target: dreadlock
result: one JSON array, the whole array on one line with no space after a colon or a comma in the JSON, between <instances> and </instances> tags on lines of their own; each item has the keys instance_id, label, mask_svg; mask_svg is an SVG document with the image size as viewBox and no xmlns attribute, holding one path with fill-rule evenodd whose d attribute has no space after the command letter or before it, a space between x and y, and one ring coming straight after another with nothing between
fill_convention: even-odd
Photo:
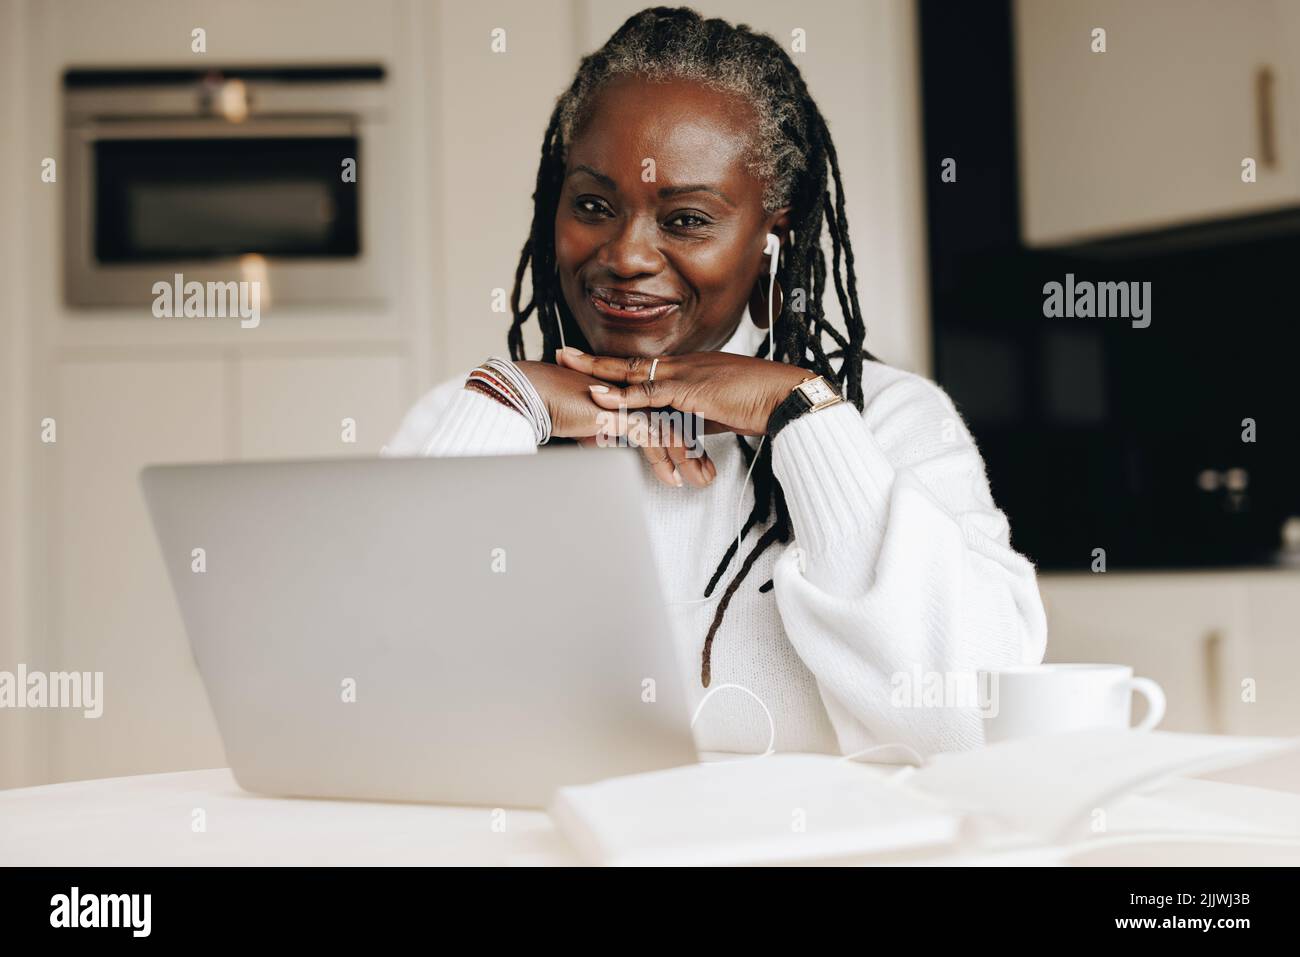
<instances>
[{"instance_id":1,"label":"dreadlock","mask_svg":"<svg viewBox=\"0 0 1300 957\"><path fill-rule=\"evenodd\" d=\"M564 175L567 147L589 113L594 96L610 79L621 76L689 80L742 97L758 116L748 167L765 183L764 204L768 212L791 206L791 241L783 247L777 273L782 290L803 290L804 296L785 295L774 326L775 352L771 359L805 366L835 383L860 412L863 407L862 362L873 358L865 348L865 325L857 295L854 256L848 232L841 172L829 130L796 65L775 40L744 25L734 26L720 19L705 19L689 8L654 7L635 14L618 29L600 50L583 58L572 84L559 98L544 135L536 181L532 226L518 263L511 300L513 319L507 338L512 359L525 359L522 325L536 312L542 337L544 361L552 361L562 341L587 345L560 291L556 270L554 223ZM737 540L732 541L703 592L708 599L731 564L740 542L752 529L771 520L723 593L703 644L701 684L710 685L712 644L733 597L759 557L775 542L789 542L792 524L783 493L772 472L772 443L762 443L757 455L743 436L736 436L747 465L753 463L754 505ZM822 305L828 270L821 244L823 223L831 236L831 275L844 320L843 333L827 322ZM521 307L522 283L531 266L531 299ZM768 355L766 336L755 355Z\"/></svg>"}]
</instances>

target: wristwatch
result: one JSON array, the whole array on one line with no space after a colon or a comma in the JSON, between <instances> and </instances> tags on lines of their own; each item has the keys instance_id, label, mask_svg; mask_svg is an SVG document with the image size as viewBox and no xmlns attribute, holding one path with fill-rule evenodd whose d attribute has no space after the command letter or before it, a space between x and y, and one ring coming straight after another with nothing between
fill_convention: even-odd
<instances>
[{"instance_id":1,"label":"wristwatch","mask_svg":"<svg viewBox=\"0 0 1300 957\"><path fill-rule=\"evenodd\" d=\"M796 386L785 400L776 407L769 419L766 430L769 440L775 437L780 430L791 421L805 414L817 411L842 402L842 395L822 376L814 376Z\"/></svg>"}]
</instances>

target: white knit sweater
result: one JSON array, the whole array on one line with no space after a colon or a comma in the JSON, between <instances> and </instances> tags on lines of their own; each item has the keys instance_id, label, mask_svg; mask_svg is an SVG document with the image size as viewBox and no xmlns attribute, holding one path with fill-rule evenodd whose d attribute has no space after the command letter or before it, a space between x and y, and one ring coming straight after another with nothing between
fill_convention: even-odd
<instances>
[{"instance_id":1,"label":"white knit sweater","mask_svg":"<svg viewBox=\"0 0 1300 957\"><path fill-rule=\"evenodd\" d=\"M969 707L918 707L917 678L933 681L982 669L1041 662L1047 626L1032 564L1010 548L1008 522L992 501L981 457L949 398L936 384L916 375L869 361L863 372L864 411L845 403L794 420L774 440L773 469L784 490L793 526L792 542L770 546L734 597L712 648L712 688L737 684L761 701L775 725L775 750L852 753L876 745L902 743L925 753L974 747L983 741L980 713ZM709 488L663 486L645 469L644 498L652 540L692 711L708 692L699 681L702 644L722 593L741 562L736 558L709 601L697 601L726 549L753 503L752 487L742 488L746 467L733 434L702 437L719 474ZM384 454L448 456L537 452L532 429L519 414L463 387L460 377L430 390L409 412ZM739 688L724 688L710 698L694 729L702 751L761 752L769 745L769 722L763 706ZM723 351L752 355L764 332L746 316ZM762 533L758 527L744 539L742 558ZM771 578L776 586L764 594L758 588Z\"/></svg>"}]
</instances>

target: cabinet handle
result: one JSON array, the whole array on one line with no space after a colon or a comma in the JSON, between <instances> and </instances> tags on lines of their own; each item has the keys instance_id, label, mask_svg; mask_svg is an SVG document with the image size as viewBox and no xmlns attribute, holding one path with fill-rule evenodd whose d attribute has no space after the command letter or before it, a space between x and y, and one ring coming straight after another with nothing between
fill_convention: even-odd
<instances>
[{"instance_id":1,"label":"cabinet handle","mask_svg":"<svg viewBox=\"0 0 1300 957\"><path fill-rule=\"evenodd\" d=\"M1275 169L1277 164L1274 100L1275 77L1271 68L1266 66L1258 69L1255 77L1256 113L1260 152L1260 164L1267 169Z\"/></svg>"},{"instance_id":2,"label":"cabinet handle","mask_svg":"<svg viewBox=\"0 0 1300 957\"><path fill-rule=\"evenodd\" d=\"M1204 644L1206 687L1209 716L1211 724L1210 733L1221 734L1226 733L1227 718L1225 706L1225 695L1222 681L1224 645L1224 633L1217 629L1206 635Z\"/></svg>"}]
</instances>

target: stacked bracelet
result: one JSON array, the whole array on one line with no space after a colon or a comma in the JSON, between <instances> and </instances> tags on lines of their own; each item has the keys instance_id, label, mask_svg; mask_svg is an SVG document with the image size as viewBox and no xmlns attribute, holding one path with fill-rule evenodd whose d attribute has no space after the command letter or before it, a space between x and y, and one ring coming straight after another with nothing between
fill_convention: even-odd
<instances>
[{"instance_id":1,"label":"stacked bracelet","mask_svg":"<svg viewBox=\"0 0 1300 957\"><path fill-rule=\"evenodd\" d=\"M511 361L491 356L481 365L472 370L466 381L467 386L477 391L486 393L498 401L516 410L532 425L538 445L545 445L551 437L552 423L545 405L536 389L525 375Z\"/></svg>"},{"instance_id":2,"label":"stacked bracelet","mask_svg":"<svg viewBox=\"0 0 1300 957\"><path fill-rule=\"evenodd\" d=\"M471 379L466 381L465 386L466 390L475 392L484 396L501 405L514 411L517 411L517 407L505 398L495 389L487 387L483 382Z\"/></svg>"}]
</instances>

